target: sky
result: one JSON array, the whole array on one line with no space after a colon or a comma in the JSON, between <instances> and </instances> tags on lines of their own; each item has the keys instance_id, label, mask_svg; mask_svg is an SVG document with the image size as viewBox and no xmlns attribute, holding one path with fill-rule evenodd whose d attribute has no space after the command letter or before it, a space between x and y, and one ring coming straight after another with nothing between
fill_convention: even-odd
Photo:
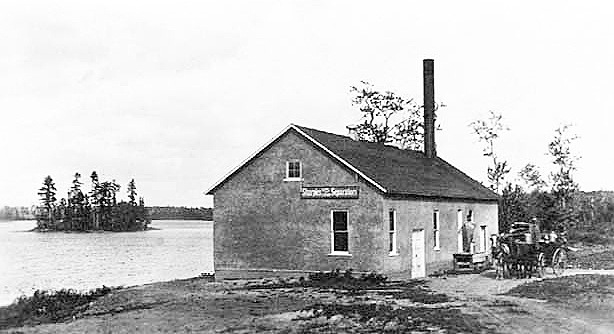
<instances>
[{"instance_id":1,"label":"sky","mask_svg":"<svg viewBox=\"0 0 614 334\"><path fill-rule=\"evenodd\" d=\"M607 153L613 143L610 116L614 109L614 30L609 3L600 1L432 1L426 2L318 1L23 1L0 1L0 180L0 205L36 205L37 192L47 174L54 178L59 195L64 197L75 172L83 174L85 183L94 169L104 181L115 179L122 187L120 197L126 197L126 184L134 177L138 191L148 205L212 206L212 198L203 193L290 123L347 135L346 125L358 122L361 115L351 103L350 87L364 81L422 103L422 58L435 59L435 98L446 105L437 116L442 129L436 135L438 155L479 181L484 181L489 160L482 156L482 148L468 123L487 116L490 109L502 114L509 129L495 145L501 156L512 166L511 180L526 163L535 163L547 176L551 163L546 150L556 128L568 123L579 138L571 148L580 158L575 176L582 190L614 190L614 179L610 176L614 155Z\"/></svg>"}]
</instances>

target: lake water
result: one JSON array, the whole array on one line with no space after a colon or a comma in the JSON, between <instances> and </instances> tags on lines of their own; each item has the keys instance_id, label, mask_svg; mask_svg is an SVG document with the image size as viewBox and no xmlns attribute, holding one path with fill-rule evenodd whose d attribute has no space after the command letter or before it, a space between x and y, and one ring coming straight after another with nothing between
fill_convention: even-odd
<instances>
[{"instance_id":1,"label":"lake water","mask_svg":"<svg viewBox=\"0 0 614 334\"><path fill-rule=\"evenodd\" d=\"M122 285L127 286L181 278L195 277L204 272L213 272L213 223L204 221L153 221L150 226L160 230L136 232L65 233L61 232L45 233L26 232L36 226L35 221L0 222L0 305L7 305L20 295L30 295L37 289L52 289L71 288L79 290L92 289L103 285L112 286Z\"/></svg>"}]
</instances>

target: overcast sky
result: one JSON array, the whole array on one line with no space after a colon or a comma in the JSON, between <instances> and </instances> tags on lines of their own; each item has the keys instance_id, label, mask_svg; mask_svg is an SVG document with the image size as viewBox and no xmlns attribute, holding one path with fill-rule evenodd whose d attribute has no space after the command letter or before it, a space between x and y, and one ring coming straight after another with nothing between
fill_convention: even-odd
<instances>
[{"instance_id":1,"label":"overcast sky","mask_svg":"<svg viewBox=\"0 0 614 334\"><path fill-rule=\"evenodd\" d=\"M412 5L406 2L347 1L208 2L106 1L4 1L0 2L0 112L0 205L29 205L37 203L37 191L46 175L52 175L62 198L76 170L86 177L95 169L104 180L116 179L122 186L121 197L125 197L126 183L135 177L138 190L148 205L212 206L212 200L202 193L290 123L347 135L345 126L357 122L360 114L351 106L349 87L363 80L405 96L422 100L422 58L434 58L436 100L446 104L437 117L444 131L437 132L438 155L483 182L488 161L467 124L492 110L502 113L510 129L499 141L500 155L510 161L513 175L529 161L548 170L547 145L558 126L571 122L579 139L573 149L581 156L576 177L583 190L614 189L611 114L614 110L614 28L611 9L605 1L548 2L438 1Z\"/></svg>"}]
</instances>

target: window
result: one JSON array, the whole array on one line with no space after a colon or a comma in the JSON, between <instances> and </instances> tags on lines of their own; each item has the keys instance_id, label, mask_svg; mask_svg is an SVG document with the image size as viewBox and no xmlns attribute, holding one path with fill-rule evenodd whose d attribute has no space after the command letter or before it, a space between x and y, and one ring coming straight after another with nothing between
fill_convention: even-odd
<instances>
[{"instance_id":1,"label":"window","mask_svg":"<svg viewBox=\"0 0 614 334\"><path fill-rule=\"evenodd\" d=\"M463 226L463 215L462 210L459 209L457 212L457 252L462 254L463 250L463 232L462 234Z\"/></svg>"},{"instance_id":2,"label":"window","mask_svg":"<svg viewBox=\"0 0 614 334\"><path fill-rule=\"evenodd\" d=\"M473 212L474 211L470 210L468 212L466 221L469 223L473 222Z\"/></svg>"},{"instance_id":3,"label":"window","mask_svg":"<svg viewBox=\"0 0 614 334\"><path fill-rule=\"evenodd\" d=\"M349 250L348 243L349 239L348 230L348 211L332 211L331 216L331 254L338 255L349 255Z\"/></svg>"},{"instance_id":4,"label":"window","mask_svg":"<svg viewBox=\"0 0 614 334\"><path fill-rule=\"evenodd\" d=\"M288 161L286 164L286 179L291 180L297 180L301 179L301 165L300 161Z\"/></svg>"},{"instance_id":5,"label":"window","mask_svg":"<svg viewBox=\"0 0 614 334\"><path fill-rule=\"evenodd\" d=\"M440 211L436 210L433 213L433 235L434 240L433 242L435 251L440 249L440 227L439 216L439 212Z\"/></svg>"},{"instance_id":6,"label":"window","mask_svg":"<svg viewBox=\"0 0 614 334\"><path fill-rule=\"evenodd\" d=\"M394 210L390 210L389 213L389 253L390 255L394 255L398 254L397 249L397 234L396 217L396 213Z\"/></svg>"}]
</instances>

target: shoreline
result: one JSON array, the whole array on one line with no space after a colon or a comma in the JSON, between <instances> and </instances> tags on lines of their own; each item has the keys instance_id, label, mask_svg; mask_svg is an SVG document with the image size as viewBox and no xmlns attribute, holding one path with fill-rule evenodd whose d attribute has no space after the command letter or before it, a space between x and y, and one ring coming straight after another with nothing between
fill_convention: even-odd
<instances>
[{"instance_id":1,"label":"shoreline","mask_svg":"<svg viewBox=\"0 0 614 334\"><path fill-rule=\"evenodd\" d=\"M115 233L134 232L138 232L151 231L162 230L161 228L151 227L147 227L146 229L142 230L115 231L99 230L66 230L46 229L42 229L35 227L31 229L22 232L26 232L49 233Z\"/></svg>"},{"instance_id":2,"label":"shoreline","mask_svg":"<svg viewBox=\"0 0 614 334\"><path fill-rule=\"evenodd\" d=\"M44 289L44 288L34 290L40 292L44 291L49 292L54 292L64 290L68 290L82 293L102 287L106 287L110 288L114 291L119 291L129 289L134 289L145 288L149 286L158 284L187 282L192 281L205 280L209 280L210 284L215 282L211 273L202 273L198 276L194 276L185 278L177 278L168 280L154 281L129 285L109 285L103 284L99 286L90 288L81 288L65 287ZM24 294L17 296L7 303L0 303L0 311L4 308L8 307L12 305L21 298L31 298L34 294L34 292L28 295Z\"/></svg>"}]
</instances>

